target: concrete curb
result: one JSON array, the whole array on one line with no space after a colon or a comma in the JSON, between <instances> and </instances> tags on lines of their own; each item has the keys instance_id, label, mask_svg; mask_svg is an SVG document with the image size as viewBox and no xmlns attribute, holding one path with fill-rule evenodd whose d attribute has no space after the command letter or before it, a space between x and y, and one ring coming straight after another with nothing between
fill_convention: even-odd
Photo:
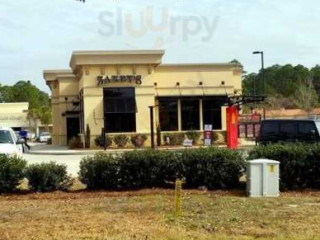
<instances>
[{"instance_id":1,"label":"concrete curb","mask_svg":"<svg viewBox=\"0 0 320 240\"><path fill-rule=\"evenodd\" d=\"M106 151L102 150L65 150L57 151L59 150L51 151L31 151L24 154L35 155L82 155L84 156L89 155L93 155L100 152L103 153L117 154L136 150L140 151L145 149L129 149L115 150L111 149ZM172 151L183 150L187 148L162 148L158 150L168 151ZM243 145L239 147L240 151L242 149L246 149L254 147L254 145ZM218 145L214 147L222 148L226 148L226 145ZM197 149L201 147L199 147L188 147L187 149Z\"/></svg>"},{"instance_id":2,"label":"concrete curb","mask_svg":"<svg viewBox=\"0 0 320 240\"><path fill-rule=\"evenodd\" d=\"M31 151L29 152L24 154L35 155L93 155L100 151L89 151L77 152L61 151ZM102 150L101 152L103 152Z\"/></svg>"},{"instance_id":3,"label":"concrete curb","mask_svg":"<svg viewBox=\"0 0 320 240\"><path fill-rule=\"evenodd\" d=\"M113 150L106 150L108 151L100 150L65 150L57 151L59 150L49 151L31 151L25 154L34 155L93 155L97 153L114 153L114 154L132 151L136 149L129 149L115 150L111 149ZM139 149L137 150L141 150L143 149Z\"/></svg>"}]
</instances>

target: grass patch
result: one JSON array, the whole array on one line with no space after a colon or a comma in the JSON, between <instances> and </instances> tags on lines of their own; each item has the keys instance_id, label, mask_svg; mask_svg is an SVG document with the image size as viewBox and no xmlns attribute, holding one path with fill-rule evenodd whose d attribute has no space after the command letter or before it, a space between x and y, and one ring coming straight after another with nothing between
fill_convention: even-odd
<instances>
[{"instance_id":1,"label":"grass patch","mask_svg":"<svg viewBox=\"0 0 320 240\"><path fill-rule=\"evenodd\" d=\"M242 192L236 192L218 191L214 192L184 191L183 198L183 215L177 219L173 214L173 190L144 190L142 191L120 192L87 192L65 193L61 192L41 194L13 195L4 195L0 197L0 239L130 239L258 239L317 239L320 234L320 217L318 213L320 209L320 193L316 192L297 193L293 192L283 194L280 198L253 199L242 196Z\"/></svg>"}]
</instances>

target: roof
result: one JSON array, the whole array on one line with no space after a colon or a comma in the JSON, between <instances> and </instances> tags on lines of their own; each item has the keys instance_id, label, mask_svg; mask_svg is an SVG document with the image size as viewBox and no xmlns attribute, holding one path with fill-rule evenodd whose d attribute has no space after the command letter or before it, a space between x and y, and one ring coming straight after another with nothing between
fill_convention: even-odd
<instances>
[{"instance_id":1,"label":"roof","mask_svg":"<svg viewBox=\"0 0 320 240\"><path fill-rule=\"evenodd\" d=\"M107 55L130 55L143 54L141 55L150 54L160 54L164 55L165 51L166 50L115 50L107 51L87 50L85 51L73 51L72 55L74 56L81 55L87 55L85 56L94 55L102 55L100 56Z\"/></svg>"},{"instance_id":2,"label":"roof","mask_svg":"<svg viewBox=\"0 0 320 240\"><path fill-rule=\"evenodd\" d=\"M268 163L275 164L279 164L279 162L274 160L266 159L254 159L256 160L251 160L247 162L253 164Z\"/></svg>"},{"instance_id":3,"label":"roof","mask_svg":"<svg viewBox=\"0 0 320 240\"><path fill-rule=\"evenodd\" d=\"M48 82L49 81L53 81L57 80L57 78L71 78L75 77L71 69L57 69L55 70L45 70L43 71L43 75L44 79Z\"/></svg>"},{"instance_id":4,"label":"roof","mask_svg":"<svg viewBox=\"0 0 320 240\"><path fill-rule=\"evenodd\" d=\"M48 74L72 74L72 70L70 69L55 69L53 70L44 70L43 73Z\"/></svg>"},{"instance_id":5,"label":"roof","mask_svg":"<svg viewBox=\"0 0 320 240\"><path fill-rule=\"evenodd\" d=\"M78 65L108 65L117 64L121 65L128 64L148 64L159 65L165 52L164 50L116 50L112 51L73 51L70 62L70 66L73 71L75 71Z\"/></svg>"},{"instance_id":6,"label":"roof","mask_svg":"<svg viewBox=\"0 0 320 240\"><path fill-rule=\"evenodd\" d=\"M13 105L22 105L27 106L30 104L27 102L7 102L5 103L0 103L0 106L8 105L6 106Z\"/></svg>"},{"instance_id":7,"label":"roof","mask_svg":"<svg viewBox=\"0 0 320 240\"><path fill-rule=\"evenodd\" d=\"M237 67L242 68L242 67L236 64L232 63L172 63L170 64L162 64L158 67L191 67L198 66L217 67Z\"/></svg>"},{"instance_id":8,"label":"roof","mask_svg":"<svg viewBox=\"0 0 320 240\"><path fill-rule=\"evenodd\" d=\"M320 121L320 119L301 118L299 119L269 119L263 120L261 121L268 122L275 122L279 121L277 122L281 121L279 122L290 121L310 121L308 122L314 121L318 121L316 122Z\"/></svg>"},{"instance_id":9,"label":"roof","mask_svg":"<svg viewBox=\"0 0 320 240\"><path fill-rule=\"evenodd\" d=\"M0 126L0 130L3 130L12 131L12 128L8 127L4 127Z\"/></svg>"}]
</instances>

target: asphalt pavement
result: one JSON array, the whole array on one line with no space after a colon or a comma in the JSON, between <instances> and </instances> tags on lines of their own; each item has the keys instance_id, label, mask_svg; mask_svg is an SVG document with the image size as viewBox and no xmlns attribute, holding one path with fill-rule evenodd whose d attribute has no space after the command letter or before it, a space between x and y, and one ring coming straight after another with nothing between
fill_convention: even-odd
<instances>
[{"instance_id":1,"label":"asphalt pavement","mask_svg":"<svg viewBox=\"0 0 320 240\"><path fill-rule=\"evenodd\" d=\"M93 156L96 151L88 152L73 153L69 149L69 154L63 154L68 148L61 146L49 146L45 144L41 143L30 143L31 149L30 153L27 151L23 156L24 159L27 160L28 164L41 163L47 163L51 161L54 161L59 164L66 164L68 173L74 177L77 177L80 169L80 162L84 157L89 156ZM242 149L246 155L252 146L243 148ZM57 155L56 151L63 153ZM56 154L50 154L50 151L56 153ZM32 153L32 151L36 151L38 153ZM114 153L112 150L110 153Z\"/></svg>"},{"instance_id":2,"label":"asphalt pavement","mask_svg":"<svg viewBox=\"0 0 320 240\"><path fill-rule=\"evenodd\" d=\"M80 162L82 158L86 156L87 155L58 155L38 154L31 154L27 152L23 154L23 158L29 163L27 164L42 163L47 163L51 161L55 161L59 164L64 164L68 167L67 168L68 173L74 177L76 177L80 169ZM31 149L41 149L46 147L45 144L39 143L30 143Z\"/></svg>"},{"instance_id":3,"label":"asphalt pavement","mask_svg":"<svg viewBox=\"0 0 320 240\"><path fill-rule=\"evenodd\" d=\"M65 164L67 167L68 173L72 175L74 177L76 177L78 172L79 172L81 159L86 156L78 155L35 155L26 153L23 156L24 159L27 160L28 164L39 163L47 163L51 161L54 161L60 164Z\"/></svg>"}]
</instances>

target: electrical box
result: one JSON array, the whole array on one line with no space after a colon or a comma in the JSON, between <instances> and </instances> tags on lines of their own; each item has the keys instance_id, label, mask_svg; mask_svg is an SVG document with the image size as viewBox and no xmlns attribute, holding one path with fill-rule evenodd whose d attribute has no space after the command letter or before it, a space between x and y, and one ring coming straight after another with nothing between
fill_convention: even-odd
<instances>
[{"instance_id":1,"label":"electrical box","mask_svg":"<svg viewBox=\"0 0 320 240\"><path fill-rule=\"evenodd\" d=\"M280 163L277 161L266 159L258 159L256 160L252 160L247 162L247 195L250 197L279 197L279 176L280 168L279 170Z\"/></svg>"}]
</instances>

